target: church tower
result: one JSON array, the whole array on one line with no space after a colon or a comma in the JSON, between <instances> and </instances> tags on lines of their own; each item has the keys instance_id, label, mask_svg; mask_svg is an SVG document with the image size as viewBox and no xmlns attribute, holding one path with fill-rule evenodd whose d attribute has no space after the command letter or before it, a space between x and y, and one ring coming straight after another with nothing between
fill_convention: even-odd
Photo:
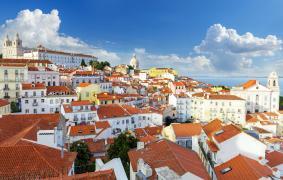
<instances>
[{"instance_id":1,"label":"church tower","mask_svg":"<svg viewBox=\"0 0 283 180\"><path fill-rule=\"evenodd\" d=\"M270 73L268 77L267 86L268 88L274 91L279 91L280 87L279 89L279 82L277 73L274 71Z\"/></svg>"},{"instance_id":2,"label":"church tower","mask_svg":"<svg viewBox=\"0 0 283 180\"><path fill-rule=\"evenodd\" d=\"M21 58L23 56L23 52L22 41L20 38L18 33L17 33L15 38L12 40L9 39L8 34L4 40L3 45L2 51L3 55L3 58Z\"/></svg>"},{"instance_id":3,"label":"church tower","mask_svg":"<svg viewBox=\"0 0 283 180\"><path fill-rule=\"evenodd\" d=\"M139 69L139 61L137 59L135 54L134 54L130 61L130 65L136 70L137 69Z\"/></svg>"}]
</instances>

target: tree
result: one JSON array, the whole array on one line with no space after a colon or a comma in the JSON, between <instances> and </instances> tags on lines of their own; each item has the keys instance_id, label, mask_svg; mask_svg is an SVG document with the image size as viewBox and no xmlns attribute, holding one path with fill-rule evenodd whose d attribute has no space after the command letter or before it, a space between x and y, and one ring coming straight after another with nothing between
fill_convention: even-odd
<instances>
[{"instance_id":1,"label":"tree","mask_svg":"<svg viewBox=\"0 0 283 180\"><path fill-rule=\"evenodd\" d=\"M100 62L96 60L92 61L92 59L89 63L94 69L103 70L105 66L110 66L110 63L107 61L102 61Z\"/></svg>"},{"instance_id":2,"label":"tree","mask_svg":"<svg viewBox=\"0 0 283 180\"><path fill-rule=\"evenodd\" d=\"M87 66L84 60L85 59L82 59L81 64L82 67L86 67Z\"/></svg>"},{"instance_id":3,"label":"tree","mask_svg":"<svg viewBox=\"0 0 283 180\"><path fill-rule=\"evenodd\" d=\"M134 67L130 65L128 65L128 69L130 70L134 70Z\"/></svg>"},{"instance_id":4,"label":"tree","mask_svg":"<svg viewBox=\"0 0 283 180\"><path fill-rule=\"evenodd\" d=\"M168 126L172 123L176 122L176 119L169 117L171 116L166 116L165 119L165 126Z\"/></svg>"},{"instance_id":5,"label":"tree","mask_svg":"<svg viewBox=\"0 0 283 180\"><path fill-rule=\"evenodd\" d=\"M0 54L0 59L2 59L3 58L3 54Z\"/></svg>"},{"instance_id":6,"label":"tree","mask_svg":"<svg viewBox=\"0 0 283 180\"><path fill-rule=\"evenodd\" d=\"M10 107L11 105L11 112L13 113L20 112L20 110L16 102L12 101L14 102L11 102Z\"/></svg>"},{"instance_id":7,"label":"tree","mask_svg":"<svg viewBox=\"0 0 283 180\"><path fill-rule=\"evenodd\" d=\"M88 146L85 142L81 141L76 141L71 145L70 150L72 152L77 152L77 156L75 162L75 173L77 174L86 173L84 172L94 171L95 169L95 164L91 162L90 161L91 154L89 150Z\"/></svg>"},{"instance_id":8,"label":"tree","mask_svg":"<svg viewBox=\"0 0 283 180\"><path fill-rule=\"evenodd\" d=\"M108 154L108 158L111 159L116 158L120 158L122 162L124 168L128 176L129 176L130 166L128 154L127 154L130 149L135 148L136 148L138 140L134 137L128 133L126 133L128 132L120 134L117 138L114 139L114 143L110 145L110 147L107 152Z\"/></svg>"}]
</instances>

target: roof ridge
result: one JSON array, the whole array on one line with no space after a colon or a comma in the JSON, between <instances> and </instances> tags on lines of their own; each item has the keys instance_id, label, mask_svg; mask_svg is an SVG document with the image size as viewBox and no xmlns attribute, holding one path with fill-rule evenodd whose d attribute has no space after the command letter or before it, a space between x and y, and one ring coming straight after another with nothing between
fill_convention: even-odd
<instances>
[{"instance_id":1,"label":"roof ridge","mask_svg":"<svg viewBox=\"0 0 283 180\"><path fill-rule=\"evenodd\" d=\"M179 158L178 159L175 153L175 151L173 151L171 145L170 147L168 143L172 143L170 141L166 140L165 139L166 145L170 150L172 153L172 154L184 172L185 171L186 171L184 167L180 161ZM176 144L178 148L179 145Z\"/></svg>"}]
</instances>

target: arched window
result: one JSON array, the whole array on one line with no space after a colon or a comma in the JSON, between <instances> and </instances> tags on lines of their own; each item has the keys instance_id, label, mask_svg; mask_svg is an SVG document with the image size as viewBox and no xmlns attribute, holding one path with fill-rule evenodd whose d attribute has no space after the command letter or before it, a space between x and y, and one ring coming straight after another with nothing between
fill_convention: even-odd
<instances>
[{"instance_id":1,"label":"arched window","mask_svg":"<svg viewBox=\"0 0 283 180\"><path fill-rule=\"evenodd\" d=\"M273 81L273 86L276 86L276 80Z\"/></svg>"}]
</instances>

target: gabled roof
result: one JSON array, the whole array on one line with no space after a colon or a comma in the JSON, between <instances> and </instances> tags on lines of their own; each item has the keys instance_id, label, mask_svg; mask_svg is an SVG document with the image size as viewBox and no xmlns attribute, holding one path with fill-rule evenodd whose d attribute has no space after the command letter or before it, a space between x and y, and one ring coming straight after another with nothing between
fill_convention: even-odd
<instances>
[{"instance_id":1,"label":"gabled roof","mask_svg":"<svg viewBox=\"0 0 283 180\"><path fill-rule=\"evenodd\" d=\"M108 121L96 121L95 124L96 128L99 129L104 129L112 127L111 126Z\"/></svg>"},{"instance_id":2,"label":"gabled roof","mask_svg":"<svg viewBox=\"0 0 283 180\"><path fill-rule=\"evenodd\" d=\"M53 93L57 93L61 94L60 93L68 95L66 94L75 94L69 87L65 86L48 86L46 87L47 89L47 94Z\"/></svg>"},{"instance_id":3,"label":"gabled roof","mask_svg":"<svg viewBox=\"0 0 283 180\"><path fill-rule=\"evenodd\" d=\"M202 127L204 131L208 137L211 137L213 133L222 129L222 121L218 119L215 119L213 120L207 124Z\"/></svg>"},{"instance_id":4,"label":"gabled roof","mask_svg":"<svg viewBox=\"0 0 283 180\"><path fill-rule=\"evenodd\" d=\"M183 124L176 123L172 123L171 125L174 131L176 137L182 137L197 136L201 134L201 129L202 131L201 125L198 123L181 123Z\"/></svg>"},{"instance_id":5,"label":"gabled roof","mask_svg":"<svg viewBox=\"0 0 283 180\"><path fill-rule=\"evenodd\" d=\"M83 100L79 101L73 101L71 102L71 106L80 106L91 105L91 102L88 100Z\"/></svg>"},{"instance_id":6,"label":"gabled roof","mask_svg":"<svg viewBox=\"0 0 283 180\"><path fill-rule=\"evenodd\" d=\"M61 158L61 150L42 145L37 144L23 140L15 146L4 147L0 147L0 179L4 178L13 179L39 179L53 177L57 177L63 174L64 175L68 174L69 170L71 169L76 157L77 153L71 152L64 152L64 156L65 157Z\"/></svg>"},{"instance_id":7,"label":"gabled roof","mask_svg":"<svg viewBox=\"0 0 283 180\"><path fill-rule=\"evenodd\" d=\"M93 172L89 172L81 174L76 174L72 176L67 176L62 177L62 179L67 180L116 180L116 177L113 169L108 169L110 170L101 170ZM60 180L57 178L51 178L51 180Z\"/></svg>"},{"instance_id":8,"label":"gabled roof","mask_svg":"<svg viewBox=\"0 0 283 180\"><path fill-rule=\"evenodd\" d=\"M128 156L129 156L132 167L135 172L137 171L137 163L139 158L142 158L153 170L153 174L150 179L156 178L156 173L154 169L157 168L167 166L174 171L179 175L182 175L189 172L203 179L210 179L210 178L197 153L167 140L160 140L146 145L145 148L139 150L133 149L128 152Z\"/></svg>"},{"instance_id":9,"label":"gabled roof","mask_svg":"<svg viewBox=\"0 0 283 180\"><path fill-rule=\"evenodd\" d=\"M99 119L103 119L112 118L121 117L130 116L130 113L126 111L125 110L121 105L117 104L110 104L108 105L100 105L97 111L97 113L99 117Z\"/></svg>"},{"instance_id":10,"label":"gabled roof","mask_svg":"<svg viewBox=\"0 0 283 180\"><path fill-rule=\"evenodd\" d=\"M12 114L8 115L3 115L0 119L0 145L6 145L4 146L12 145L16 144L21 138L23 138L36 141L37 139L37 131L40 130L52 130L58 125L60 117L60 114Z\"/></svg>"},{"instance_id":11,"label":"gabled roof","mask_svg":"<svg viewBox=\"0 0 283 180\"><path fill-rule=\"evenodd\" d=\"M271 169L270 168L259 163L258 161L254 160L242 155L238 155L232 159L216 167L215 168L215 172L218 180L225 180L229 179L230 180L251 179L257 180L258 179L271 176L273 174ZM225 173L220 172L226 168L231 168L231 170Z\"/></svg>"},{"instance_id":12,"label":"gabled roof","mask_svg":"<svg viewBox=\"0 0 283 180\"><path fill-rule=\"evenodd\" d=\"M161 135L161 132L163 128L162 126L146 126L148 127L140 128L136 128L135 130L135 134L137 138L139 138L144 137L149 135L152 136L156 136Z\"/></svg>"},{"instance_id":13,"label":"gabled roof","mask_svg":"<svg viewBox=\"0 0 283 180\"><path fill-rule=\"evenodd\" d=\"M219 143L223 142L241 133L242 132L240 128L235 125L231 124L224 126L221 130L217 131L213 134L214 139Z\"/></svg>"}]
</instances>

